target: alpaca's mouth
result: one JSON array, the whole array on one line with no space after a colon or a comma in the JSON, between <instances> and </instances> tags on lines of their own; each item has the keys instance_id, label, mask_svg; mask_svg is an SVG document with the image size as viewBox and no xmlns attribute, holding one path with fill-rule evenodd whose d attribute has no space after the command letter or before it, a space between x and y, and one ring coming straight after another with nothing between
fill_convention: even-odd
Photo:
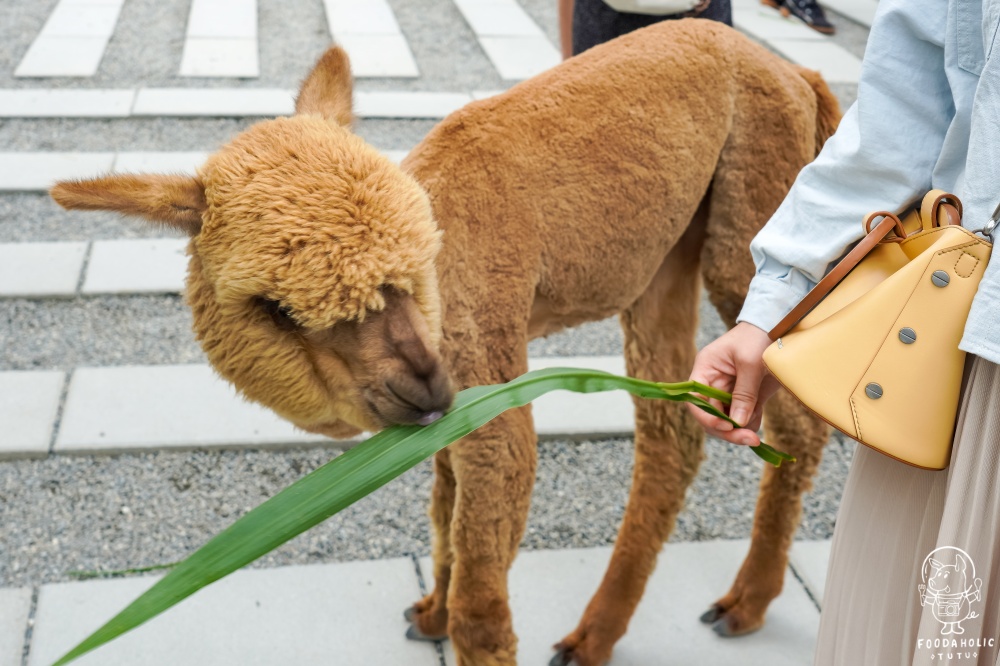
<instances>
[{"instance_id":1,"label":"alpaca's mouth","mask_svg":"<svg viewBox=\"0 0 1000 666\"><path fill-rule=\"evenodd\" d=\"M442 417L448 405L423 408L401 396L388 385L386 394L379 396L371 391L366 391L365 403L368 409L384 427L396 425L429 425Z\"/></svg>"}]
</instances>

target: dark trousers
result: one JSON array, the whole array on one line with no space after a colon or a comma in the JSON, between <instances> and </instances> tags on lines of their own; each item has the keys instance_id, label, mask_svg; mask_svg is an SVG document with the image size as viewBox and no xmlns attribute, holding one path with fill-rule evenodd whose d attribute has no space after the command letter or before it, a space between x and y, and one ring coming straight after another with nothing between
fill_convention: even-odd
<instances>
[{"instance_id":1,"label":"dark trousers","mask_svg":"<svg viewBox=\"0 0 1000 666\"><path fill-rule=\"evenodd\" d=\"M655 15L635 14L619 12L613 9L601 0L575 0L572 25L573 55L578 54L592 47L633 31L664 20L682 18L688 14ZM697 17L721 22L731 26L732 22L731 0L710 0L709 5Z\"/></svg>"}]
</instances>

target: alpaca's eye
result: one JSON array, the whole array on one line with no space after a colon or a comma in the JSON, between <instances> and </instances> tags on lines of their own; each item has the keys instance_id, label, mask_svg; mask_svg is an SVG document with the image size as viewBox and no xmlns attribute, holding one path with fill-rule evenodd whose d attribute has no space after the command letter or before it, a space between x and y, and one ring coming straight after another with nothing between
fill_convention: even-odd
<instances>
[{"instance_id":1,"label":"alpaca's eye","mask_svg":"<svg viewBox=\"0 0 1000 666\"><path fill-rule=\"evenodd\" d=\"M271 318L278 327L285 329L293 329L297 326L292 316L291 309L274 300L258 297L256 300L258 304Z\"/></svg>"}]
</instances>

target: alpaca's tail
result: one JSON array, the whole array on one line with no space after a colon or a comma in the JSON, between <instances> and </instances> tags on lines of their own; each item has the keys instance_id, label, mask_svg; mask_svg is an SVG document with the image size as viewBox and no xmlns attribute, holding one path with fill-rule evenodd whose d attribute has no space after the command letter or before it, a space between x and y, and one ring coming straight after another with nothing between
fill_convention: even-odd
<instances>
[{"instance_id":1,"label":"alpaca's tail","mask_svg":"<svg viewBox=\"0 0 1000 666\"><path fill-rule=\"evenodd\" d=\"M822 76L816 71L803 68L797 68L801 77L807 81L812 88L816 97L817 106L815 132L816 155L820 152L825 142L835 131L842 116L839 104L836 98L830 90Z\"/></svg>"}]
</instances>

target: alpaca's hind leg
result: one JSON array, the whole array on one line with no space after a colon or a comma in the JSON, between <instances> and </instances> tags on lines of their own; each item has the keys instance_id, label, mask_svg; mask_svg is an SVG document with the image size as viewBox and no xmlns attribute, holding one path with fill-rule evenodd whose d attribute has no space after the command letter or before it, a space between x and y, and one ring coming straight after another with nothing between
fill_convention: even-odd
<instances>
[{"instance_id":1,"label":"alpaca's hind leg","mask_svg":"<svg viewBox=\"0 0 1000 666\"><path fill-rule=\"evenodd\" d=\"M551 665L599 666L609 660L614 645L625 632L655 564L658 553L674 527L676 516L682 507L685 492L694 477L702 457L703 432L682 404L656 400L636 400L635 462L632 486L626 511L609 567L595 596L591 600L577 628L555 647L558 651ZM627 368L631 376L654 381L678 381L688 378L693 363L700 285L697 268L702 225L694 224L664 263L646 292L622 314Z\"/></svg>"},{"instance_id":2,"label":"alpaca's hind leg","mask_svg":"<svg viewBox=\"0 0 1000 666\"><path fill-rule=\"evenodd\" d=\"M459 666L514 666L516 662L516 644L507 592L507 575L515 556L525 528L534 479L537 456L536 442L529 407L506 412L451 448L452 463L456 481L456 498L452 523L451 540L454 559L448 596L448 630Z\"/></svg>"},{"instance_id":3,"label":"alpaca's hind leg","mask_svg":"<svg viewBox=\"0 0 1000 666\"><path fill-rule=\"evenodd\" d=\"M432 551L434 588L429 594L406 611L404 616L412 625L407 632L407 637L416 640L439 640L446 637L448 620L447 599L453 560L450 532L455 498L455 478L451 468L450 451L446 448L434 456L434 482L429 513L433 531L433 547Z\"/></svg>"},{"instance_id":4,"label":"alpaca's hind leg","mask_svg":"<svg viewBox=\"0 0 1000 666\"><path fill-rule=\"evenodd\" d=\"M729 592L715 603L701 618L721 635L730 636L748 633L762 627L769 603L781 592L788 560L788 552L800 519L803 494L811 488L811 482L820 461L822 450L829 437L829 428L807 412L790 394L781 389L764 407L765 442L796 457L796 463L787 463L778 468L765 464L755 515L750 549Z\"/></svg>"},{"instance_id":5,"label":"alpaca's hind leg","mask_svg":"<svg viewBox=\"0 0 1000 666\"><path fill-rule=\"evenodd\" d=\"M755 269L747 245L781 202L800 169L813 157L812 131L800 135L788 131L795 118L782 122L781 114L796 115L798 106L790 104L775 108L744 104L738 108L757 117L757 121L734 123L735 127L751 128L732 135L720 158L712 187L708 231L702 261L704 281L711 300L727 327L734 327ZM829 433L825 425L805 412L791 397L780 390L765 407L765 441L797 457L798 461L775 469L765 464L753 529L750 551L729 593L714 604L702 619L722 635L739 635L762 627L767 606L781 591L790 544L799 520L802 494L809 488ZM775 131L759 133L770 121Z\"/></svg>"}]
</instances>

